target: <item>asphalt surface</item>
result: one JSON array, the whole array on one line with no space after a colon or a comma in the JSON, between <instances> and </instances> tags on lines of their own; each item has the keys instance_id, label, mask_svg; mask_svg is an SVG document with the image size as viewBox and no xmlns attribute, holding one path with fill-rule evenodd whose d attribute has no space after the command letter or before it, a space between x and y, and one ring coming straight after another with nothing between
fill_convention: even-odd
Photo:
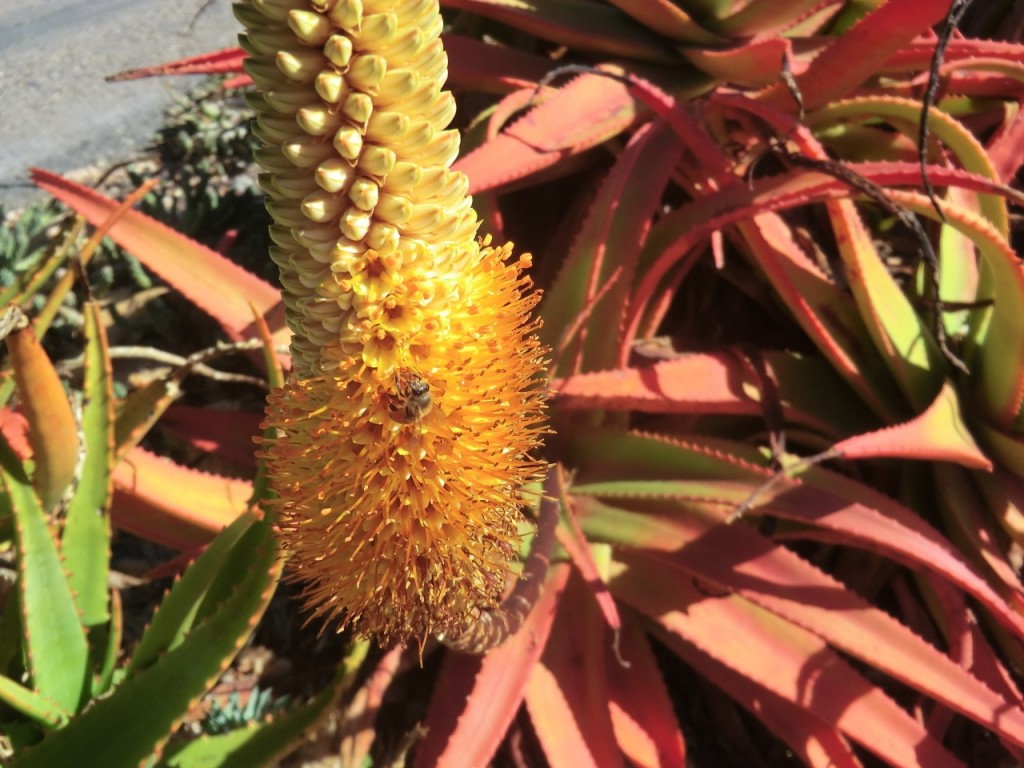
<instances>
[{"instance_id":1,"label":"asphalt surface","mask_svg":"<svg viewBox=\"0 0 1024 768\"><path fill-rule=\"evenodd\" d=\"M231 14L231 0L59 0L0 0L0 203L10 210L39 195L28 181L27 168L37 166L62 174L85 166L110 164L131 158L143 150L162 123L163 112L173 101L172 95L193 88L198 78L155 78L107 84L103 77L128 69L157 64L235 45L239 26Z\"/></svg>"}]
</instances>

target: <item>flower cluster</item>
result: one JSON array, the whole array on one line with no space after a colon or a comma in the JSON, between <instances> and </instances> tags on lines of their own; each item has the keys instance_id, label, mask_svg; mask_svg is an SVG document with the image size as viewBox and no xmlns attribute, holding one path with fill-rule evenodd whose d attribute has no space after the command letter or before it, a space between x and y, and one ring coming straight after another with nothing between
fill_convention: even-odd
<instances>
[{"instance_id":1,"label":"flower cluster","mask_svg":"<svg viewBox=\"0 0 1024 768\"><path fill-rule=\"evenodd\" d=\"M278 432L263 448L278 501L281 536L312 612L383 640L455 635L498 602L516 551L521 488L543 468L532 456L545 428L542 387L543 352L530 314L536 300L524 273L530 258L476 239L477 221L464 175L449 170L458 150L458 132L446 129L454 114L454 99L442 87L448 70L436 0L249 0L235 8L247 31L240 39L249 56L246 69L260 89L250 100L257 114L254 130L262 141L260 180L272 218L272 257L280 269L294 363L293 378L269 399L265 426Z\"/></svg>"}]
</instances>

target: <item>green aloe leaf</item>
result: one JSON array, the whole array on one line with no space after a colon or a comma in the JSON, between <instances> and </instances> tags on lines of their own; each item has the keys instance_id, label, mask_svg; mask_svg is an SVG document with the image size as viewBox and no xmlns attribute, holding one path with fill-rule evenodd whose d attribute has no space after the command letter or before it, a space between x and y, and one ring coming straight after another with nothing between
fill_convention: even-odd
<instances>
[{"instance_id":1,"label":"green aloe leaf","mask_svg":"<svg viewBox=\"0 0 1024 768\"><path fill-rule=\"evenodd\" d=\"M67 713L47 698L7 677L0 675L0 701L26 716L47 730L53 730L62 726L67 720Z\"/></svg>"},{"instance_id":2,"label":"green aloe leaf","mask_svg":"<svg viewBox=\"0 0 1024 768\"><path fill-rule=\"evenodd\" d=\"M11 500L16 530L19 598L23 613L22 623L33 688L67 714L75 712L85 701L89 684L89 651L84 630L60 560L55 540L46 522L45 514L20 463L4 440L0 440L0 484Z\"/></svg>"},{"instance_id":3,"label":"green aloe leaf","mask_svg":"<svg viewBox=\"0 0 1024 768\"><path fill-rule=\"evenodd\" d=\"M364 640L355 646L329 685L311 700L284 713L273 716L271 720L215 736L207 736L167 748L157 768L192 768L209 765L219 768L247 768L268 763L293 747L306 731L314 725L328 709L351 684L368 651L369 643Z\"/></svg>"},{"instance_id":4,"label":"green aloe leaf","mask_svg":"<svg viewBox=\"0 0 1024 768\"><path fill-rule=\"evenodd\" d=\"M205 621L146 668L129 677L107 697L98 701L88 710L30 750L15 764L16 768L80 768L86 755L90 764L107 768L134 768L157 751L187 710L235 656L269 601L281 564L269 525L261 521L251 526L236 546L247 551L250 565L231 594Z\"/></svg>"},{"instance_id":5,"label":"green aloe leaf","mask_svg":"<svg viewBox=\"0 0 1024 768\"><path fill-rule=\"evenodd\" d=\"M173 376L154 380L132 391L117 404L114 441L115 449L115 461L120 462L140 441L173 402L182 395L179 378Z\"/></svg>"},{"instance_id":6,"label":"green aloe leaf","mask_svg":"<svg viewBox=\"0 0 1024 768\"><path fill-rule=\"evenodd\" d=\"M154 615L153 620L140 640L128 666L128 673L136 673L154 664L164 654L181 644L194 624L211 586L217 579L221 569L240 541L255 523L255 517L245 513L223 531L189 567L167 594Z\"/></svg>"},{"instance_id":7,"label":"green aloe leaf","mask_svg":"<svg viewBox=\"0 0 1024 768\"><path fill-rule=\"evenodd\" d=\"M85 457L75 494L68 506L60 550L68 573L68 582L86 628L99 627L110 620L108 593L110 533L109 507L112 489L113 446L112 437L113 411L112 377L105 333L97 305L92 302L84 308L86 344L82 428L84 435Z\"/></svg>"},{"instance_id":8,"label":"green aloe leaf","mask_svg":"<svg viewBox=\"0 0 1024 768\"><path fill-rule=\"evenodd\" d=\"M111 616L109 624L104 628L103 638L105 642L104 653L99 663L93 686L93 694L94 698L107 692L113 683L122 644L124 623L120 592L116 590L111 590Z\"/></svg>"}]
</instances>

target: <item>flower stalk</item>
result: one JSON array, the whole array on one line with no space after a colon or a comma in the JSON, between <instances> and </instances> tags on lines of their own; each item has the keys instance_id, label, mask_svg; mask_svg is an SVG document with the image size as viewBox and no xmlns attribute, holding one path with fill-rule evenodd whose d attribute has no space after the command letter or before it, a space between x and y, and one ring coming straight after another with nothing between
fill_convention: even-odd
<instances>
[{"instance_id":1,"label":"flower stalk","mask_svg":"<svg viewBox=\"0 0 1024 768\"><path fill-rule=\"evenodd\" d=\"M280 535L311 612L383 641L457 635L496 607L515 561L522 486L536 479L544 466L532 457L545 427L542 387L543 350L537 338L526 255L514 257L511 244L498 247L476 237L478 225L464 175L449 169L458 152L459 134L447 128L456 111L453 96L442 88L448 71L436 0L248 0L235 8L247 30L240 40L248 53L247 70L260 89L249 101L257 113L254 130L264 145L257 153L273 224L271 256L280 269L294 368L290 381L269 398L265 425L279 436L264 443L264 453L278 500Z\"/></svg>"}]
</instances>

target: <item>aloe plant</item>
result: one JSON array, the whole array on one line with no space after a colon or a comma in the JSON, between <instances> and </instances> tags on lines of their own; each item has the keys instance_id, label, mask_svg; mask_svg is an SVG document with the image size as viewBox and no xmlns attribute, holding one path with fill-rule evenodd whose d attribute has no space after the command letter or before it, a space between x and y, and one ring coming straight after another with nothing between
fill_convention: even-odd
<instances>
[{"instance_id":1,"label":"aloe plant","mask_svg":"<svg viewBox=\"0 0 1024 768\"><path fill-rule=\"evenodd\" d=\"M474 148L459 161L487 230L535 249L534 278L544 288L542 341L552 349L550 463L545 496L559 510L558 551L520 631L482 657L426 648L425 664L440 664L425 725L409 759L414 765L486 765L499 749L523 759L533 744L550 764L679 765L689 751L725 748L698 732L684 739L677 712L700 710L738 749L758 742L730 707L744 708L800 760L810 765L858 765L867 753L888 765L961 765L975 762L971 734L987 730L998 757L1024 755L1024 716L1014 671L1021 668L1020 510L1023 277L1012 244L1007 208L1021 156L1014 112L1021 45L955 37L946 52L941 97L930 113L929 177L939 191L940 218L923 188L915 144L921 118L920 92L935 50L929 27L943 20L949 2L640 4L562 0L530 6L493 0L458 0L446 4L467 12L445 39L451 85L502 96L477 118L467 138ZM252 290L274 329L271 294L225 282L226 301L206 304L215 317ZM98 223L115 208L60 184ZM378 662L377 701L396 673L398 651ZM210 267L199 257L168 280L185 287ZM241 51L209 58L222 70L241 66ZM297 3L267 3L271 15L305 10ZM930 273L914 221L937 258ZM462 37L459 31L484 31L498 46ZM170 252L153 263L172 274ZM568 63L559 81L544 76Z\"/></svg>"}]
</instances>

